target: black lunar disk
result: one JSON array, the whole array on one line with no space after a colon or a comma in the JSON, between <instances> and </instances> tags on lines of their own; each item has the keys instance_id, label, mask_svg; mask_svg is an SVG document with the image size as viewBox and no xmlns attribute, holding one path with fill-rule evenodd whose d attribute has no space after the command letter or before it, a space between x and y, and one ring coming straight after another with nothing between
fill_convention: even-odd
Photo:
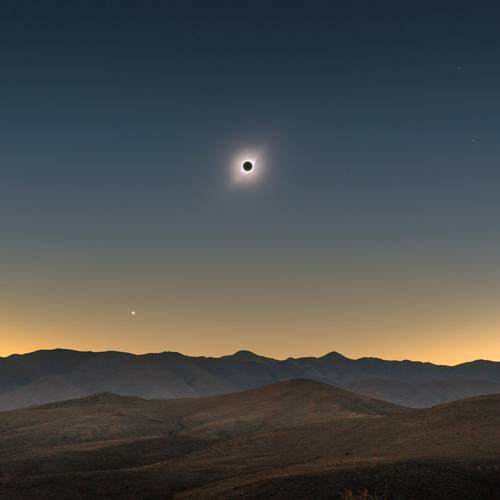
<instances>
[{"instance_id":1,"label":"black lunar disk","mask_svg":"<svg viewBox=\"0 0 500 500\"><path fill-rule=\"evenodd\" d=\"M243 170L246 172L250 172L253 168L253 163L250 161L245 161L242 165Z\"/></svg>"}]
</instances>

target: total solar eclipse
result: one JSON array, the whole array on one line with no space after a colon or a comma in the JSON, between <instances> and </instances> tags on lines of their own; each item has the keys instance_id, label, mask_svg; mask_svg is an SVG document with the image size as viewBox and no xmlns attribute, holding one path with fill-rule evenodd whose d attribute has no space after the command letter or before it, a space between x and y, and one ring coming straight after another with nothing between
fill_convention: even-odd
<instances>
[{"instance_id":1,"label":"total solar eclipse","mask_svg":"<svg viewBox=\"0 0 500 500\"><path fill-rule=\"evenodd\" d=\"M249 187L259 182L262 177L263 173L262 155L260 151L247 149L247 150L236 153L230 164L230 173L233 186L234 185L247 186Z\"/></svg>"},{"instance_id":2,"label":"total solar eclipse","mask_svg":"<svg viewBox=\"0 0 500 500\"><path fill-rule=\"evenodd\" d=\"M250 161L246 160L248 161L244 161L242 165L242 169L247 173L252 171L254 167L254 164Z\"/></svg>"}]
</instances>

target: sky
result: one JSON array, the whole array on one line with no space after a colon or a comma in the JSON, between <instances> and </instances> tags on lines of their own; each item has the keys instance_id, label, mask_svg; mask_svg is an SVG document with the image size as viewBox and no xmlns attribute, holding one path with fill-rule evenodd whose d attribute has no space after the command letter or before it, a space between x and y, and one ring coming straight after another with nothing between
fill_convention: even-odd
<instances>
[{"instance_id":1,"label":"sky","mask_svg":"<svg viewBox=\"0 0 500 500\"><path fill-rule=\"evenodd\" d=\"M177 351L192 355L219 356L243 349L282 359L338 351L349 357L372 356L453 364L480 358L500 360L500 96L500 5L487 1L251 1L49 1L4 0L0 5L0 356L52 348L146 352ZM255 169L248 178L240 179L239 161L255 158Z\"/></svg>"}]
</instances>

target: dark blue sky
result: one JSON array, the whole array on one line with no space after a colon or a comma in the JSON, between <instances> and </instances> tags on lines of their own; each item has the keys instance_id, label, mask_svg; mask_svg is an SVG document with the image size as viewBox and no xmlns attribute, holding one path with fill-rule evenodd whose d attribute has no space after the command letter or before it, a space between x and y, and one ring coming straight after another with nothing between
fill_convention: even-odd
<instances>
[{"instance_id":1,"label":"dark blue sky","mask_svg":"<svg viewBox=\"0 0 500 500\"><path fill-rule=\"evenodd\" d=\"M498 330L499 227L500 8L496 2L391 2L14 1L0 4L0 260L4 353L54 346L144 351L170 349L195 353L218 354L245 347L276 356L319 353L334 349L350 353L460 360L473 351L478 356L500 358L500 344L493 333ZM247 148L264 149L266 175L251 187L228 189L227 177L230 160ZM131 323L129 311L140 311Z\"/></svg>"}]
</instances>

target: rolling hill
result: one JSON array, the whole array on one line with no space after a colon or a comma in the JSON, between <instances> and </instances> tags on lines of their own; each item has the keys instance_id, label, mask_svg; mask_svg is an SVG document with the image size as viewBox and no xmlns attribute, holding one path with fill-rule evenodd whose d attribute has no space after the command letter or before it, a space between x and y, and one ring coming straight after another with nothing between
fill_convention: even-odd
<instances>
[{"instance_id":1,"label":"rolling hill","mask_svg":"<svg viewBox=\"0 0 500 500\"><path fill-rule=\"evenodd\" d=\"M150 400L107 393L25 409L0 413L0 498L76 499L93 497L112 498L335 498L365 489L371 494L392 498L453 498L471 498L493 499L500 493L500 394L471 398L427 409L408 409L310 380L291 380L244 392L211 397L170 400Z\"/></svg>"}]
</instances>

